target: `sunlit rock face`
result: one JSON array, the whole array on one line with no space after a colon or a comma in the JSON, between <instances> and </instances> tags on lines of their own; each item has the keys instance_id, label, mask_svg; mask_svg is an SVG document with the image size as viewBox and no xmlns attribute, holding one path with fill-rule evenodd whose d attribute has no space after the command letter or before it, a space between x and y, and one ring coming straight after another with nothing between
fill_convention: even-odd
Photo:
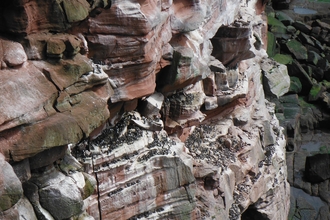
<instances>
[{"instance_id":1,"label":"sunlit rock face","mask_svg":"<svg viewBox=\"0 0 330 220\"><path fill-rule=\"evenodd\" d=\"M264 98L261 74L268 70L260 65L267 56L265 50L266 22L263 18L264 1L172 0L131 0L93 1L81 0L39 1L7 0L0 3L0 97L0 179L0 219L14 219L22 216L27 219L239 219L252 212L267 219L286 219L288 211L289 186L286 180L285 140L273 110L274 106ZM274 85L271 92L281 95L281 91ZM286 70L277 72L285 76Z\"/></svg>"}]
</instances>

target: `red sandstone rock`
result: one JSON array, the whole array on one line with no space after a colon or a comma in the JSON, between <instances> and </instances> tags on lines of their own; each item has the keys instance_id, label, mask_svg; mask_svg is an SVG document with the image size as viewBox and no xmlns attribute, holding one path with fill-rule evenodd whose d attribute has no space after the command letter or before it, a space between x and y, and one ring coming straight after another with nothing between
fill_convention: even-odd
<instances>
[{"instance_id":1,"label":"red sandstone rock","mask_svg":"<svg viewBox=\"0 0 330 220\"><path fill-rule=\"evenodd\" d=\"M10 1L6 0L4 3L4 7L1 7L1 12L4 16L5 24L1 27L8 32L17 33L24 33L28 34L43 30L63 31L67 28L68 24L66 22L65 15L63 11L59 2L45 2L41 0L31 1L19 0L14 3L16 4L10 4Z\"/></svg>"},{"instance_id":2,"label":"red sandstone rock","mask_svg":"<svg viewBox=\"0 0 330 220\"><path fill-rule=\"evenodd\" d=\"M92 66L88 59L84 56L78 54L72 59L62 59L58 61L44 62L39 62L37 61L33 63L57 86L59 90L63 90L78 81L82 75L92 71Z\"/></svg>"},{"instance_id":3,"label":"red sandstone rock","mask_svg":"<svg viewBox=\"0 0 330 220\"><path fill-rule=\"evenodd\" d=\"M102 10L100 14L96 16L89 19L89 31L94 34L95 33L103 34L138 35L145 35L149 33L152 29L154 27L149 19L142 11L144 7L141 7L139 3L135 3L130 1L116 1L111 5L110 9ZM157 11L151 10L149 12L159 16L159 12L157 15ZM151 4L154 5L154 3ZM148 6L148 4L145 5Z\"/></svg>"},{"instance_id":4,"label":"red sandstone rock","mask_svg":"<svg viewBox=\"0 0 330 220\"><path fill-rule=\"evenodd\" d=\"M194 30L198 28L202 23L203 22L206 15L206 7L209 5L202 4L202 2L198 0L184 0L178 1L180 0L174 0L171 8L174 12L171 18L171 22L172 30L174 33L181 32L186 32Z\"/></svg>"},{"instance_id":5,"label":"red sandstone rock","mask_svg":"<svg viewBox=\"0 0 330 220\"><path fill-rule=\"evenodd\" d=\"M34 65L30 64L20 68L16 69L6 69L0 71L1 82L0 89L3 93L0 97L0 130L9 129L22 124L31 123L48 117L47 113L44 108L49 100L53 100L57 92L56 88Z\"/></svg>"},{"instance_id":6,"label":"red sandstone rock","mask_svg":"<svg viewBox=\"0 0 330 220\"><path fill-rule=\"evenodd\" d=\"M249 50L251 46L249 40L251 30L247 27L241 26L243 27L224 27L220 28L212 40L212 43L214 47L213 54L211 54L218 59L226 66L232 67L236 66L239 61L243 60L248 59L254 56L253 52Z\"/></svg>"},{"instance_id":7,"label":"red sandstone rock","mask_svg":"<svg viewBox=\"0 0 330 220\"><path fill-rule=\"evenodd\" d=\"M64 52L66 48L64 43L63 40L59 39L56 39L52 38L48 40L47 44L47 48L46 52L48 57L55 58L62 58L63 52Z\"/></svg>"},{"instance_id":8,"label":"red sandstone rock","mask_svg":"<svg viewBox=\"0 0 330 220\"><path fill-rule=\"evenodd\" d=\"M27 61L27 56L22 45L16 42L11 41L2 39L0 39L0 63L4 62L5 64L5 66L0 65L0 69L2 69L6 67L16 67L21 65L25 62Z\"/></svg>"}]
</instances>

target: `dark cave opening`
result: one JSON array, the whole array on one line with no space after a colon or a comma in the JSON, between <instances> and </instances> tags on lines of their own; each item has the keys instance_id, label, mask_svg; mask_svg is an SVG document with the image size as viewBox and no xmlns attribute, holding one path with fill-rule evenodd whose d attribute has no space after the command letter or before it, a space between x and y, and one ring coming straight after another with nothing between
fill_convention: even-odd
<instances>
[{"instance_id":1,"label":"dark cave opening","mask_svg":"<svg viewBox=\"0 0 330 220\"><path fill-rule=\"evenodd\" d=\"M268 219L266 215L261 213L252 205L250 205L246 211L241 215L241 220L268 220Z\"/></svg>"}]
</instances>

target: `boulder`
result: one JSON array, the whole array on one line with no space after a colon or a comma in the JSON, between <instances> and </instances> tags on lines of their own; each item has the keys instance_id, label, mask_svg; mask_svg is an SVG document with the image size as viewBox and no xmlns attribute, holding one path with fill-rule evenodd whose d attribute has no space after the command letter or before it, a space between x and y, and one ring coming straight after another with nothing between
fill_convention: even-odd
<instances>
[{"instance_id":1,"label":"boulder","mask_svg":"<svg viewBox=\"0 0 330 220\"><path fill-rule=\"evenodd\" d=\"M306 34L310 34L310 33L312 29L313 28L309 25L303 22L299 21L295 21L292 25L298 30Z\"/></svg>"},{"instance_id":2,"label":"boulder","mask_svg":"<svg viewBox=\"0 0 330 220\"><path fill-rule=\"evenodd\" d=\"M313 102L311 101L316 101L321 97L323 92L326 90L324 86L323 87L322 83L317 84L313 85L309 93L308 100L308 101Z\"/></svg>"},{"instance_id":3,"label":"boulder","mask_svg":"<svg viewBox=\"0 0 330 220\"><path fill-rule=\"evenodd\" d=\"M287 26L287 31L288 33L293 35L294 34L295 34L297 30L295 30L297 29L290 25Z\"/></svg>"},{"instance_id":4,"label":"boulder","mask_svg":"<svg viewBox=\"0 0 330 220\"><path fill-rule=\"evenodd\" d=\"M15 173L21 182L23 183L29 180L31 176L31 172L29 160L27 157L26 159L19 161L15 163L12 163L11 165L13 168Z\"/></svg>"},{"instance_id":5,"label":"boulder","mask_svg":"<svg viewBox=\"0 0 330 220\"><path fill-rule=\"evenodd\" d=\"M263 75L263 83L266 95L279 97L283 95L289 91L290 85L290 79L286 66L282 64L279 64L269 59L261 63L261 67Z\"/></svg>"},{"instance_id":6,"label":"boulder","mask_svg":"<svg viewBox=\"0 0 330 220\"><path fill-rule=\"evenodd\" d=\"M69 23L80 21L85 19L89 14L89 10L90 6L88 2L85 0L73 0L75 1L68 0L64 0L62 4L63 4L63 8L67 19Z\"/></svg>"},{"instance_id":7,"label":"boulder","mask_svg":"<svg viewBox=\"0 0 330 220\"><path fill-rule=\"evenodd\" d=\"M290 85L289 92L298 94L299 93L300 93L302 89L302 85L298 77L290 77Z\"/></svg>"},{"instance_id":8,"label":"boulder","mask_svg":"<svg viewBox=\"0 0 330 220\"><path fill-rule=\"evenodd\" d=\"M270 121L263 121L263 134L262 139L263 143L262 143L264 147L266 147L270 145L274 145L276 142L276 137L274 133L273 128L269 122Z\"/></svg>"},{"instance_id":9,"label":"boulder","mask_svg":"<svg viewBox=\"0 0 330 220\"><path fill-rule=\"evenodd\" d=\"M307 65L308 68L305 68L306 70L309 69L308 74L312 76L316 81L321 82L324 77L324 69L322 69L318 64L317 66L311 65Z\"/></svg>"},{"instance_id":10,"label":"boulder","mask_svg":"<svg viewBox=\"0 0 330 220\"><path fill-rule=\"evenodd\" d=\"M46 52L48 57L53 58L62 58L64 52L66 48L65 44L62 39L50 38L47 43L47 47Z\"/></svg>"},{"instance_id":11,"label":"boulder","mask_svg":"<svg viewBox=\"0 0 330 220\"><path fill-rule=\"evenodd\" d=\"M26 197L22 197L13 207L7 210L2 212L0 210L0 219L2 220L6 220L23 219L36 220L38 219L31 204L27 198ZM49 218L49 220L54 220L51 218Z\"/></svg>"},{"instance_id":12,"label":"boulder","mask_svg":"<svg viewBox=\"0 0 330 220\"><path fill-rule=\"evenodd\" d=\"M80 213L82 209L83 203L82 198L80 192L76 187L71 179L66 179L56 184L58 185L53 185L43 188L39 190L40 199L40 203L45 209L49 211L54 218L59 220L69 218Z\"/></svg>"},{"instance_id":13,"label":"boulder","mask_svg":"<svg viewBox=\"0 0 330 220\"><path fill-rule=\"evenodd\" d=\"M314 21L312 25L313 26L318 26L329 31L330 31L330 24L322 21L318 19Z\"/></svg>"},{"instance_id":14,"label":"boulder","mask_svg":"<svg viewBox=\"0 0 330 220\"><path fill-rule=\"evenodd\" d=\"M321 29L320 35L316 38L323 43L326 43L329 47L329 34L328 36L329 31L324 29Z\"/></svg>"},{"instance_id":15,"label":"boulder","mask_svg":"<svg viewBox=\"0 0 330 220\"><path fill-rule=\"evenodd\" d=\"M308 51L312 51L318 54L321 54L321 51L318 47L317 45L317 47L309 45L305 45L305 46Z\"/></svg>"},{"instance_id":16,"label":"boulder","mask_svg":"<svg viewBox=\"0 0 330 220\"><path fill-rule=\"evenodd\" d=\"M307 60L308 58L307 50L305 46L302 45L299 41L295 40L289 40L286 44L286 45L288 49L294 56L297 60Z\"/></svg>"},{"instance_id":17,"label":"boulder","mask_svg":"<svg viewBox=\"0 0 330 220\"><path fill-rule=\"evenodd\" d=\"M0 156L0 213L9 209L15 205L23 196L23 190L22 185L20 181L16 175L13 169L10 165L10 164L6 162L4 157L1 153Z\"/></svg>"},{"instance_id":18,"label":"boulder","mask_svg":"<svg viewBox=\"0 0 330 220\"><path fill-rule=\"evenodd\" d=\"M321 57L318 61L317 66L322 69L322 70L327 71L330 69L330 64L327 58Z\"/></svg>"},{"instance_id":19,"label":"boulder","mask_svg":"<svg viewBox=\"0 0 330 220\"><path fill-rule=\"evenodd\" d=\"M330 169L329 171L330 163L330 154L317 154L313 156L308 156L306 157L305 170L305 176L307 180L308 181L312 183L319 183L326 180L330 178Z\"/></svg>"},{"instance_id":20,"label":"boulder","mask_svg":"<svg viewBox=\"0 0 330 220\"><path fill-rule=\"evenodd\" d=\"M281 22L286 26L291 25L294 21L288 14L283 11L276 11L275 15L277 19Z\"/></svg>"},{"instance_id":21,"label":"boulder","mask_svg":"<svg viewBox=\"0 0 330 220\"><path fill-rule=\"evenodd\" d=\"M298 37L299 37L300 41L301 42L305 44L308 44L313 46L315 45L313 40L312 40L310 36L302 32L301 32Z\"/></svg>"},{"instance_id":22,"label":"boulder","mask_svg":"<svg viewBox=\"0 0 330 220\"><path fill-rule=\"evenodd\" d=\"M323 92L321 97L322 101L326 104L327 108L330 108L330 93L328 92Z\"/></svg>"},{"instance_id":23,"label":"boulder","mask_svg":"<svg viewBox=\"0 0 330 220\"><path fill-rule=\"evenodd\" d=\"M273 33L269 32L267 32L267 40L268 38L267 47L267 53L269 57L273 57L276 53L275 51L276 47L276 39Z\"/></svg>"},{"instance_id":24,"label":"boulder","mask_svg":"<svg viewBox=\"0 0 330 220\"><path fill-rule=\"evenodd\" d=\"M24 192L24 194L28 199L33 207L35 215L39 218L37 219L47 219L54 220L54 219L50 213L40 205L38 189L38 186L35 184L29 181L23 184Z\"/></svg>"},{"instance_id":25,"label":"boulder","mask_svg":"<svg viewBox=\"0 0 330 220\"><path fill-rule=\"evenodd\" d=\"M0 90L4 92L0 97L0 102L2 103L0 106L0 131L12 128L24 124L46 118L46 117L52 113L46 111L47 108L51 109L52 107L50 102L52 102L57 93L56 87L46 78L44 74L33 65L29 64L21 68L16 68L11 70L7 69L1 71L1 81Z\"/></svg>"},{"instance_id":26,"label":"boulder","mask_svg":"<svg viewBox=\"0 0 330 220\"><path fill-rule=\"evenodd\" d=\"M53 165L38 170L38 172L34 173L30 181L34 184L38 186L38 199L41 206L45 209L57 220L69 218L82 212L83 204L82 193L79 189L77 185L78 183L73 178L66 176L55 169Z\"/></svg>"},{"instance_id":27,"label":"boulder","mask_svg":"<svg viewBox=\"0 0 330 220\"><path fill-rule=\"evenodd\" d=\"M311 35L312 36L316 39L319 39L319 37L321 33L322 30L321 27L317 26L314 26L313 28L312 26Z\"/></svg>"},{"instance_id":28,"label":"boulder","mask_svg":"<svg viewBox=\"0 0 330 220\"><path fill-rule=\"evenodd\" d=\"M308 93L311 88L314 84L311 78L308 73L307 73L299 62L295 60L293 60L292 64L288 64L287 66L288 70L290 76L294 76L299 78L299 79L302 84L304 94Z\"/></svg>"},{"instance_id":29,"label":"boulder","mask_svg":"<svg viewBox=\"0 0 330 220\"><path fill-rule=\"evenodd\" d=\"M81 191L82 191L82 195L83 199L85 199L92 195L97 189L97 184L98 184L95 178L96 177L91 176L91 175L84 172L82 172L82 174L84 178L84 183L83 187Z\"/></svg>"},{"instance_id":30,"label":"boulder","mask_svg":"<svg viewBox=\"0 0 330 220\"><path fill-rule=\"evenodd\" d=\"M312 64L317 65L319 61L321 58L321 56L317 53L313 51L308 51L308 57L307 61Z\"/></svg>"},{"instance_id":31,"label":"boulder","mask_svg":"<svg viewBox=\"0 0 330 220\"><path fill-rule=\"evenodd\" d=\"M217 99L218 101L217 97L206 96L205 99L204 103L205 105L205 110L209 110L216 109L218 106Z\"/></svg>"},{"instance_id":32,"label":"boulder","mask_svg":"<svg viewBox=\"0 0 330 220\"><path fill-rule=\"evenodd\" d=\"M0 49L0 69L2 69L8 67L16 67L20 66L27 61L27 56L22 45L20 43L7 40L3 39L0 39L0 44L1 42L2 46Z\"/></svg>"},{"instance_id":33,"label":"boulder","mask_svg":"<svg viewBox=\"0 0 330 220\"><path fill-rule=\"evenodd\" d=\"M274 17L272 16L268 16L268 20L269 30L270 31L277 37L283 36L282 35L287 33L287 27L280 21Z\"/></svg>"},{"instance_id":34,"label":"boulder","mask_svg":"<svg viewBox=\"0 0 330 220\"><path fill-rule=\"evenodd\" d=\"M148 117L153 118L157 116L158 118L160 110L163 104L164 98L163 94L159 93L155 93L150 96L142 100L141 107L142 108L141 113L144 116Z\"/></svg>"},{"instance_id":35,"label":"boulder","mask_svg":"<svg viewBox=\"0 0 330 220\"><path fill-rule=\"evenodd\" d=\"M276 54L276 55L272 57L275 61L281 64L288 65L286 64L291 64L293 60L292 56L291 55L283 54Z\"/></svg>"}]
</instances>

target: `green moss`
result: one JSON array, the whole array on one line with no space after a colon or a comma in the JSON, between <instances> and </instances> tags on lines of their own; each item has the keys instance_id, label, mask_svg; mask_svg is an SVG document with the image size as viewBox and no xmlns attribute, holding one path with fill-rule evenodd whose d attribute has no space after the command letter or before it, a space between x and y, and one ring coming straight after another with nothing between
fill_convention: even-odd
<instances>
[{"instance_id":1,"label":"green moss","mask_svg":"<svg viewBox=\"0 0 330 220\"><path fill-rule=\"evenodd\" d=\"M280 21L274 17L270 16L266 17L268 18L268 25L270 26L274 26L281 27L285 29L286 29L285 25Z\"/></svg>"},{"instance_id":2,"label":"green moss","mask_svg":"<svg viewBox=\"0 0 330 220\"><path fill-rule=\"evenodd\" d=\"M267 35L268 39L267 48L267 53L269 57L273 57L275 55L276 41L274 34L270 32L268 32Z\"/></svg>"},{"instance_id":3,"label":"green moss","mask_svg":"<svg viewBox=\"0 0 330 220\"><path fill-rule=\"evenodd\" d=\"M322 93L323 89L321 84L316 84L315 86L314 84L309 93L309 95L308 100L311 101L316 101L319 97L320 93Z\"/></svg>"},{"instance_id":4,"label":"green moss","mask_svg":"<svg viewBox=\"0 0 330 220\"><path fill-rule=\"evenodd\" d=\"M272 58L279 63L284 64L284 65L291 64L293 60L292 56L290 55L281 54L277 54Z\"/></svg>"},{"instance_id":5,"label":"green moss","mask_svg":"<svg viewBox=\"0 0 330 220\"><path fill-rule=\"evenodd\" d=\"M323 147L322 145L319 149L320 153L325 154L329 154L330 152L330 147L328 146L323 145Z\"/></svg>"},{"instance_id":6,"label":"green moss","mask_svg":"<svg viewBox=\"0 0 330 220\"><path fill-rule=\"evenodd\" d=\"M0 203L0 211L3 211L7 209L12 206L13 206L13 205L11 201L10 197L6 196L1 196Z\"/></svg>"},{"instance_id":7,"label":"green moss","mask_svg":"<svg viewBox=\"0 0 330 220\"><path fill-rule=\"evenodd\" d=\"M287 32L287 29L285 25L281 22L275 18L270 16L268 16L268 23L269 31L270 31L276 35L277 36L284 34L288 33Z\"/></svg>"},{"instance_id":8,"label":"green moss","mask_svg":"<svg viewBox=\"0 0 330 220\"><path fill-rule=\"evenodd\" d=\"M282 22L282 21L286 21L290 23L290 24L294 22L294 21L290 16L285 13L281 11L277 11L276 14L275 13L277 19Z\"/></svg>"},{"instance_id":9,"label":"green moss","mask_svg":"<svg viewBox=\"0 0 330 220\"><path fill-rule=\"evenodd\" d=\"M301 92L302 88L302 85L300 79L297 77L290 77L290 86L289 91L293 93L294 93L298 94L297 93Z\"/></svg>"},{"instance_id":10,"label":"green moss","mask_svg":"<svg viewBox=\"0 0 330 220\"><path fill-rule=\"evenodd\" d=\"M315 97L316 97L319 92L320 88L319 90L319 87L317 87L313 86L310 91L309 94L310 96Z\"/></svg>"},{"instance_id":11,"label":"green moss","mask_svg":"<svg viewBox=\"0 0 330 220\"><path fill-rule=\"evenodd\" d=\"M299 106L301 106L301 108L309 108L307 107L311 108L314 108L315 106L313 104L309 103L305 100L305 97L301 97L301 96L298 98L299 102Z\"/></svg>"},{"instance_id":12,"label":"green moss","mask_svg":"<svg viewBox=\"0 0 330 220\"><path fill-rule=\"evenodd\" d=\"M90 175L83 173L83 174L85 178L85 184L84 188L83 199L85 199L91 195L95 192L97 183L95 179L90 176Z\"/></svg>"},{"instance_id":13,"label":"green moss","mask_svg":"<svg viewBox=\"0 0 330 220\"><path fill-rule=\"evenodd\" d=\"M287 42L286 45L290 51L298 60L307 60L308 56L306 47L304 47L301 43L296 40L291 40Z\"/></svg>"},{"instance_id":14,"label":"green moss","mask_svg":"<svg viewBox=\"0 0 330 220\"><path fill-rule=\"evenodd\" d=\"M322 83L322 85L326 87L326 89L330 89L330 82L326 80L323 80Z\"/></svg>"}]
</instances>

